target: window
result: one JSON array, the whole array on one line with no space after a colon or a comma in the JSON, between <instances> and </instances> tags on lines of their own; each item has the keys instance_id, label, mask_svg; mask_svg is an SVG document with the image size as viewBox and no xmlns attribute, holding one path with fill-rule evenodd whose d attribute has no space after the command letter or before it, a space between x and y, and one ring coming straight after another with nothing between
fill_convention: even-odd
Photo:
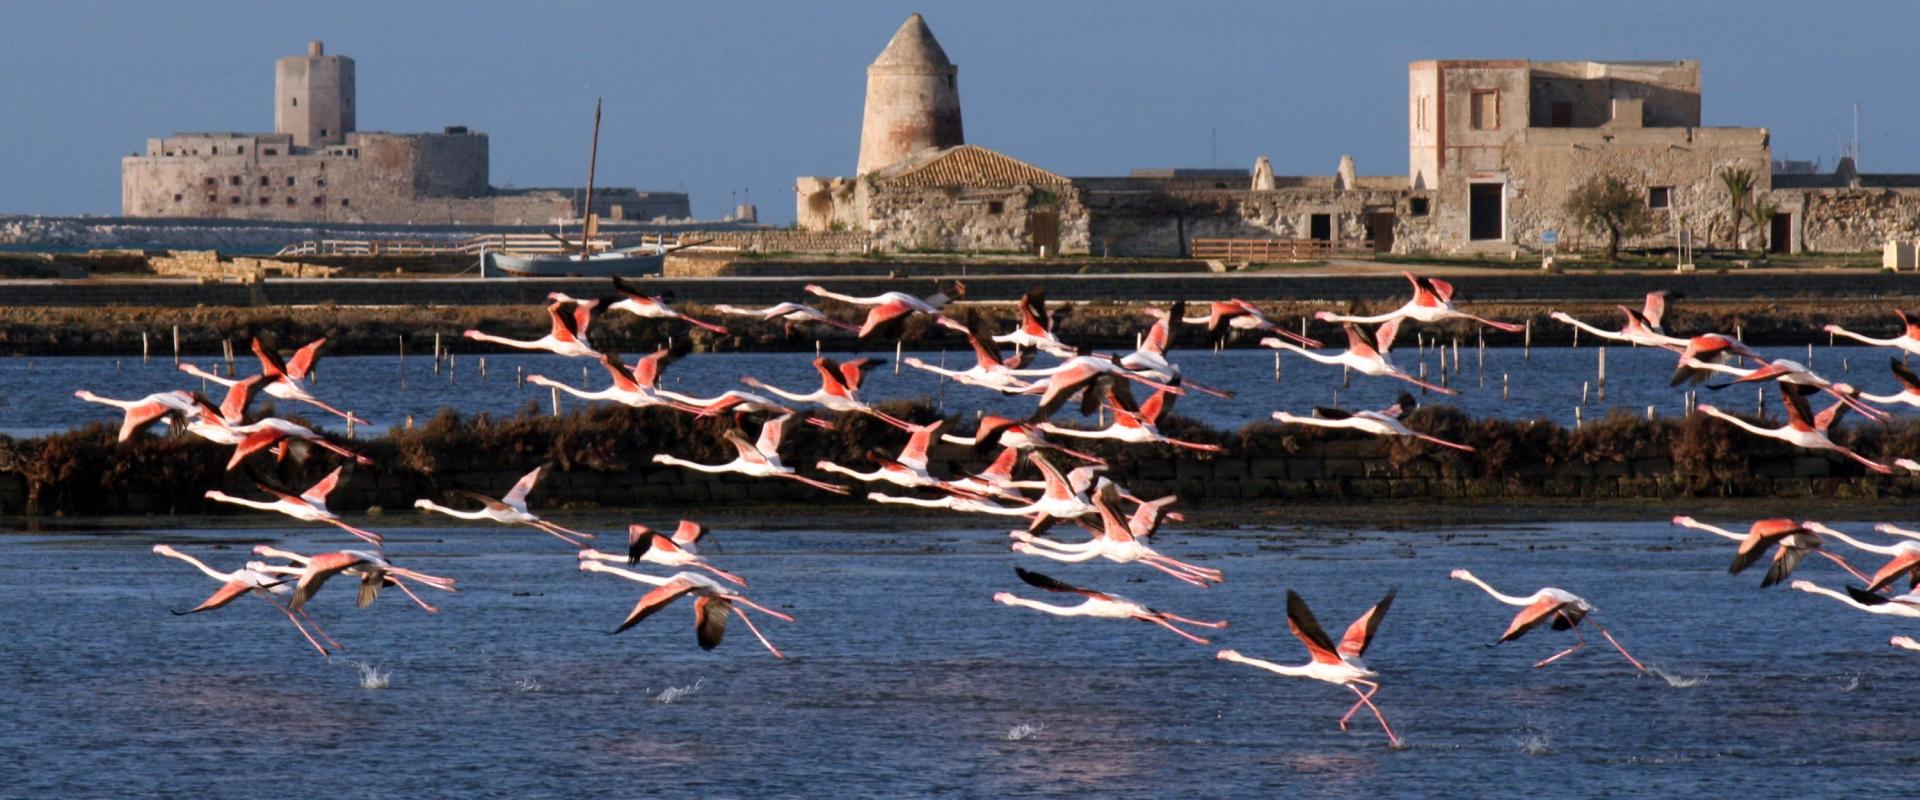
<instances>
[{"instance_id":1,"label":"window","mask_svg":"<svg viewBox=\"0 0 1920 800\"><path fill-rule=\"evenodd\" d=\"M210 186L218 186L218 180L216 177L208 176L205 180L205 185Z\"/></svg>"},{"instance_id":2,"label":"window","mask_svg":"<svg viewBox=\"0 0 1920 800\"><path fill-rule=\"evenodd\" d=\"M244 146L240 146L236 148L236 154L244 154Z\"/></svg>"},{"instance_id":3,"label":"window","mask_svg":"<svg viewBox=\"0 0 1920 800\"><path fill-rule=\"evenodd\" d=\"M315 196L312 200L312 205L317 207L322 206L324 202L324 198L320 196Z\"/></svg>"},{"instance_id":4,"label":"window","mask_svg":"<svg viewBox=\"0 0 1920 800\"><path fill-rule=\"evenodd\" d=\"M1654 209L1664 209L1670 207L1672 187L1661 186L1649 187L1648 194L1648 207Z\"/></svg>"},{"instance_id":5,"label":"window","mask_svg":"<svg viewBox=\"0 0 1920 800\"><path fill-rule=\"evenodd\" d=\"M285 185L290 187L295 185L295 176L287 176L285 181Z\"/></svg>"},{"instance_id":6,"label":"window","mask_svg":"<svg viewBox=\"0 0 1920 800\"><path fill-rule=\"evenodd\" d=\"M217 195L213 194L207 194L206 197L206 202L210 203L217 203Z\"/></svg>"},{"instance_id":7,"label":"window","mask_svg":"<svg viewBox=\"0 0 1920 800\"><path fill-rule=\"evenodd\" d=\"M319 132L319 136L324 138L329 135L328 129L321 128Z\"/></svg>"},{"instance_id":8,"label":"window","mask_svg":"<svg viewBox=\"0 0 1920 800\"><path fill-rule=\"evenodd\" d=\"M285 206L292 207L296 205L296 201L294 197L288 196L285 202Z\"/></svg>"},{"instance_id":9,"label":"window","mask_svg":"<svg viewBox=\"0 0 1920 800\"><path fill-rule=\"evenodd\" d=\"M259 179L259 185L263 187L269 186L269 180L268 176L262 175Z\"/></svg>"},{"instance_id":10,"label":"window","mask_svg":"<svg viewBox=\"0 0 1920 800\"><path fill-rule=\"evenodd\" d=\"M242 199L238 196L230 196L230 204L234 205L238 205Z\"/></svg>"},{"instance_id":11,"label":"window","mask_svg":"<svg viewBox=\"0 0 1920 800\"><path fill-rule=\"evenodd\" d=\"M1550 126L1558 128L1573 127L1573 114L1574 108L1573 103L1565 101L1554 101L1550 107Z\"/></svg>"},{"instance_id":12,"label":"window","mask_svg":"<svg viewBox=\"0 0 1920 800\"><path fill-rule=\"evenodd\" d=\"M177 203L183 201L183 193L175 193L173 196L173 201Z\"/></svg>"},{"instance_id":13,"label":"window","mask_svg":"<svg viewBox=\"0 0 1920 800\"><path fill-rule=\"evenodd\" d=\"M1417 100L1415 108L1415 130L1426 131L1430 130L1428 114L1429 100L1427 96L1422 95Z\"/></svg>"},{"instance_id":14,"label":"window","mask_svg":"<svg viewBox=\"0 0 1920 800\"><path fill-rule=\"evenodd\" d=\"M241 177L237 175L232 175L234 176L230 176L230 185L237 186L241 184Z\"/></svg>"},{"instance_id":15,"label":"window","mask_svg":"<svg viewBox=\"0 0 1920 800\"><path fill-rule=\"evenodd\" d=\"M258 204L262 206L267 206L270 202L270 198L263 196L258 199Z\"/></svg>"},{"instance_id":16,"label":"window","mask_svg":"<svg viewBox=\"0 0 1920 800\"><path fill-rule=\"evenodd\" d=\"M1472 91L1471 100L1471 128L1475 130L1495 130L1499 128L1499 96L1497 90L1489 89L1477 89Z\"/></svg>"},{"instance_id":17,"label":"window","mask_svg":"<svg viewBox=\"0 0 1920 800\"><path fill-rule=\"evenodd\" d=\"M341 207L349 207L349 198L342 198L340 202Z\"/></svg>"},{"instance_id":18,"label":"window","mask_svg":"<svg viewBox=\"0 0 1920 800\"><path fill-rule=\"evenodd\" d=\"M1004 205L1003 201L989 201L987 210L989 214L994 214L996 215L1004 213Z\"/></svg>"},{"instance_id":19,"label":"window","mask_svg":"<svg viewBox=\"0 0 1920 800\"><path fill-rule=\"evenodd\" d=\"M1419 197L1409 199L1409 216L1422 217L1429 215L1429 198Z\"/></svg>"},{"instance_id":20,"label":"window","mask_svg":"<svg viewBox=\"0 0 1920 800\"><path fill-rule=\"evenodd\" d=\"M326 187L326 179L322 177L323 178L315 178L315 185L319 187Z\"/></svg>"},{"instance_id":21,"label":"window","mask_svg":"<svg viewBox=\"0 0 1920 800\"><path fill-rule=\"evenodd\" d=\"M298 106L298 99L299 98L295 97L290 98L291 106L296 107Z\"/></svg>"},{"instance_id":22,"label":"window","mask_svg":"<svg viewBox=\"0 0 1920 800\"><path fill-rule=\"evenodd\" d=\"M219 155L219 150L218 146L212 146L211 149L211 154L215 155Z\"/></svg>"},{"instance_id":23,"label":"window","mask_svg":"<svg viewBox=\"0 0 1920 800\"><path fill-rule=\"evenodd\" d=\"M264 148L261 154L269 156L277 155L277 148Z\"/></svg>"}]
</instances>

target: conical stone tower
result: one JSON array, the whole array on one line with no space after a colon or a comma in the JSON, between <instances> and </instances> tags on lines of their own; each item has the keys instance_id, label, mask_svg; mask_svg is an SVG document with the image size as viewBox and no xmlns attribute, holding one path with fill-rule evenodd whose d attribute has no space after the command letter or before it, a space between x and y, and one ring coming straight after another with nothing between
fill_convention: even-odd
<instances>
[{"instance_id":1,"label":"conical stone tower","mask_svg":"<svg viewBox=\"0 0 1920 800\"><path fill-rule=\"evenodd\" d=\"M905 21L879 56L869 67L857 174L864 175L899 162L917 150L932 147L945 148L964 144L960 106L957 88L957 67L950 61L920 15L916 12Z\"/></svg>"}]
</instances>

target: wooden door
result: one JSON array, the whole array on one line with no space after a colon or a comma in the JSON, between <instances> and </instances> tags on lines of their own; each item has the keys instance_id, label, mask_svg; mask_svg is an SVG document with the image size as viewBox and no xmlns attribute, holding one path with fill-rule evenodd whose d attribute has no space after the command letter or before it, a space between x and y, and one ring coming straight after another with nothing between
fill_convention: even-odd
<instances>
[{"instance_id":1,"label":"wooden door","mask_svg":"<svg viewBox=\"0 0 1920 800\"><path fill-rule=\"evenodd\" d=\"M1369 215L1369 238L1373 241L1373 251L1383 253L1391 252L1394 241L1394 226L1396 219L1394 213L1380 212Z\"/></svg>"},{"instance_id":2,"label":"wooden door","mask_svg":"<svg viewBox=\"0 0 1920 800\"><path fill-rule=\"evenodd\" d=\"M1776 213L1771 217L1769 251L1773 253L1787 254L1791 252L1792 220L1791 213Z\"/></svg>"},{"instance_id":3,"label":"wooden door","mask_svg":"<svg viewBox=\"0 0 1920 800\"><path fill-rule=\"evenodd\" d=\"M1033 211L1031 217L1031 226L1033 245L1036 252L1043 252L1050 256L1059 254L1059 214L1055 211Z\"/></svg>"}]
</instances>

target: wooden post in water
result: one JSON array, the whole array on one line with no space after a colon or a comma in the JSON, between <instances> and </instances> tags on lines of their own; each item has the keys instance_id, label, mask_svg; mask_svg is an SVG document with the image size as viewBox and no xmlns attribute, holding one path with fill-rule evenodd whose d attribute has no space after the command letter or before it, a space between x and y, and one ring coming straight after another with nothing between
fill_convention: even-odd
<instances>
[{"instance_id":1,"label":"wooden post in water","mask_svg":"<svg viewBox=\"0 0 1920 800\"><path fill-rule=\"evenodd\" d=\"M901 374L901 360L903 353L903 339L896 341L896 352L893 364L893 371L896 376Z\"/></svg>"},{"instance_id":2,"label":"wooden post in water","mask_svg":"<svg viewBox=\"0 0 1920 800\"><path fill-rule=\"evenodd\" d=\"M227 377L235 377L234 350L232 340L223 337L222 342Z\"/></svg>"},{"instance_id":3,"label":"wooden post in water","mask_svg":"<svg viewBox=\"0 0 1920 800\"><path fill-rule=\"evenodd\" d=\"M1503 401L1509 399L1509 380L1508 373L1503 372L1501 378L1501 388Z\"/></svg>"},{"instance_id":4,"label":"wooden post in water","mask_svg":"<svg viewBox=\"0 0 1920 800\"><path fill-rule=\"evenodd\" d=\"M1806 366L1810 369L1814 366L1814 345L1811 343L1807 343L1807 353Z\"/></svg>"},{"instance_id":5,"label":"wooden post in water","mask_svg":"<svg viewBox=\"0 0 1920 800\"><path fill-rule=\"evenodd\" d=\"M1655 406L1649 404L1646 408L1647 420L1651 422L1655 420L1656 417Z\"/></svg>"},{"instance_id":6,"label":"wooden post in water","mask_svg":"<svg viewBox=\"0 0 1920 800\"><path fill-rule=\"evenodd\" d=\"M1756 416L1763 416L1765 407L1765 387L1757 387L1756 394Z\"/></svg>"},{"instance_id":7,"label":"wooden post in water","mask_svg":"<svg viewBox=\"0 0 1920 800\"><path fill-rule=\"evenodd\" d=\"M1598 398L1600 402L1605 403L1607 376L1607 347L1603 345L1598 347L1597 370Z\"/></svg>"},{"instance_id":8,"label":"wooden post in water","mask_svg":"<svg viewBox=\"0 0 1920 800\"><path fill-rule=\"evenodd\" d=\"M181 349L180 344L179 326L176 324L172 326L173 350L174 362L177 366L180 362L180 353Z\"/></svg>"},{"instance_id":9,"label":"wooden post in water","mask_svg":"<svg viewBox=\"0 0 1920 800\"><path fill-rule=\"evenodd\" d=\"M1341 388L1346 388L1350 386L1350 369L1347 365L1343 364L1343 375L1341 384Z\"/></svg>"},{"instance_id":10,"label":"wooden post in water","mask_svg":"<svg viewBox=\"0 0 1920 800\"><path fill-rule=\"evenodd\" d=\"M481 380L484 381L487 376L487 365L485 357L483 356L478 358L478 369Z\"/></svg>"},{"instance_id":11,"label":"wooden post in water","mask_svg":"<svg viewBox=\"0 0 1920 800\"><path fill-rule=\"evenodd\" d=\"M1575 426L1576 430L1580 429L1583 424L1583 417L1581 407L1577 406L1574 408Z\"/></svg>"},{"instance_id":12,"label":"wooden post in water","mask_svg":"<svg viewBox=\"0 0 1920 800\"><path fill-rule=\"evenodd\" d=\"M1452 360L1453 370L1457 374L1460 370L1460 342L1459 337L1455 336L1453 340Z\"/></svg>"},{"instance_id":13,"label":"wooden post in water","mask_svg":"<svg viewBox=\"0 0 1920 800\"><path fill-rule=\"evenodd\" d=\"M1419 363L1419 377L1423 383L1427 380L1427 363L1423 358ZM1428 393L1428 389L1423 384L1421 391L1423 396Z\"/></svg>"},{"instance_id":14,"label":"wooden post in water","mask_svg":"<svg viewBox=\"0 0 1920 800\"><path fill-rule=\"evenodd\" d=\"M521 387L525 385L524 367L516 364L515 371L515 375L516 387Z\"/></svg>"},{"instance_id":15,"label":"wooden post in water","mask_svg":"<svg viewBox=\"0 0 1920 800\"><path fill-rule=\"evenodd\" d=\"M410 431L414 429L414 418L412 414L407 414L405 418L405 424L406 430Z\"/></svg>"},{"instance_id":16,"label":"wooden post in water","mask_svg":"<svg viewBox=\"0 0 1920 800\"><path fill-rule=\"evenodd\" d=\"M1280 383L1282 371L1280 353L1277 349L1273 354L1274 365L1273 368L1273 377L1276 384Z\"/></svg>"},{"instance_id":17,"label":"wooden post in water","mask_svg":"<svg viewBox=\"0 0 1920 800\"><path fill-rule=\"evenodd\" d=\"M1523 346L1523 356L1524 360L1530 361L1531 355L1531 317L1524 321Z\"/></svg>"},{"instance_id":18,"label":"wooden post in water","mask_svg":"<svg viewBox=\"0 0 1920 800\"><path fill-rule=\"evenodd\" d=\"M142 351L142 362L144 366L149 360L150 354L149 335L144 329L141 333Z\"/></svg>"},{"instance_id":19,"label":"wooden post in water","mask_svg":"<svg viewBox=\"0 0 1920 800\"><path fill-rule=\"evenodd\" d=\"M440 333L436 332L434 336L434 342L432 360L432 364L433 374L437 376L441 374L442 361L441 338Z\"/></svg>"},{"instance_id":20,"label":"wooden post in water","mask_svg":"<svg viewBox=\"0 0 1920 800\"><path fill-rule=\"evenodd\" d=\"M560 414L560 401L558 389L550 386L551 415L557 418Z\"/></svg>"},{"instance_id":21,"label":"wooden post in water","mask_svg":"<svg viewBox=\"0 0 1920 800\"><path fill-rule=\"evenodd\" d=\"M1583 380L1580 405L1585 406L1588 402L1589 394L1591 383Z\"/></svg>"}]
</instances>

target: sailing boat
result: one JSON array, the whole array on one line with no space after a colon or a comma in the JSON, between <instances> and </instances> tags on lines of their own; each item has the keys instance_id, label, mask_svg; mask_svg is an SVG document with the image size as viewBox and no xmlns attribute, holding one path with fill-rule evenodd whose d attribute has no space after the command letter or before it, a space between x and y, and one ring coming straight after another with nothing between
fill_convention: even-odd
<instances>
[{"instance_id":1,"label":"sailing boat","mask_svg":"<svg viewBox=\"0 0 1920 800\"><path fill-rule=\"evenodd\" d=\"M483 253L483 275L519 277L632 277L661 274L666 255L680 247L669 247L663 242L591 253L589 244L597 232L598 217L591 212L602 102L597 98L584 208L584 221L578 246L561 238L561 254L514 254L489 251Z\"/></svg>"}]
</instances>

